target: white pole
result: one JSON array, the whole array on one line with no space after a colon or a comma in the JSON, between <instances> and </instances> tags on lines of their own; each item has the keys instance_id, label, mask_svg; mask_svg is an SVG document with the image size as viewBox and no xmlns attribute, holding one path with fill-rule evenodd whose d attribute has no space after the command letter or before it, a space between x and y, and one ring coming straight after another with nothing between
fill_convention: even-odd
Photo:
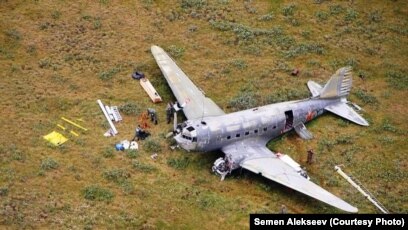
<instances>
[{"instance_id":1,"label":"white pole","mask_svg":"<svg viewBox=\"0 0 408 230\"><path fill-rule=\"evenodd\" d=\"M385 208L381 207L381 205L368 194L346 174L343 172L339 166L334 166L335 170L344 178L354 187L361 193L371 202L379 209L384 213L387 214L389 213Z\"/></svg>"},{"instance_id":2,"label":"white pole","mask_svg":"<svg viewBox=\"0 0 408 230\"><path fill-rule=\"evenodd\" d=\"M101 101L101 100L98 99L97 102L99 105L109 124L112 130L113 134L114 135L118 134L118 132L115 127L106 111L104 106Z\"/></svg>"}]
</instances>

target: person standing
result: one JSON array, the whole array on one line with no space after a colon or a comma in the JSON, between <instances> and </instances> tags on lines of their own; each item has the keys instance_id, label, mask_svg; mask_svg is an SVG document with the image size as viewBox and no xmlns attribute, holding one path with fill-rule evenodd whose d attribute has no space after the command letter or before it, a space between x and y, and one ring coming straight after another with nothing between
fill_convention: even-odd
<instances>
[{"instance_id":1,"label":"person standing","mask_svg":"<svg viewBox=\"0 0 408 230\"><path fill-rule=\"evenodd\" d=\"M171 102L170 101L167 105L166 110L166 118L167 124L170 124L171 120L172 120L174 111L173 107L173 103Z\"/></svg>"}]
</instances>

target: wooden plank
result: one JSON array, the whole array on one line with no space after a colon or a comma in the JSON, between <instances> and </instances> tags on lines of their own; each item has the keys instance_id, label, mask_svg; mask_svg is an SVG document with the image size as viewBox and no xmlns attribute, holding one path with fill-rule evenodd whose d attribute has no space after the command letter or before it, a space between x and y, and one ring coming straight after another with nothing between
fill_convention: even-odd
<instances>
[{"instance_id":1,"label":"wooden plank","mask_svg":"<svg viewBox=\"0 0 408 230\"><path fill-rule=\"evenodd\" d=\"M143 88L147 93L151 99L154 103L157 103L162 101L162 99L157 92L150 82L147 78L142 78L140 81L140 83Z\"/></svg>"}]
</instances>

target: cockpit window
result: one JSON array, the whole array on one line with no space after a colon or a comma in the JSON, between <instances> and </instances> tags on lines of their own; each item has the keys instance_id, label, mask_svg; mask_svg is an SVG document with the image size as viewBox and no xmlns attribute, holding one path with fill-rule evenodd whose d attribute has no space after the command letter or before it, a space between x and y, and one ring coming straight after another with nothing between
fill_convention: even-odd
<instances>
[{"instance_id":1,"label":"cockpit window","mask_svg":"<svg viewBox=\"0 0 408 230\"><path fill-rule=\"evenodd\" d=\"M190 132L196 130L192 127L190 126L186 128L189 132L190 130Z\"/></svg>"},{"instance_id":2,"label":"cockpit window","mask_svg":"<svg viewBox=\"0 0 408 230\"><path fill-rule=\"evenodd\" d=\"M192 138L188 136L184 135L182 135L183 138L188 140L192 140Z\"/></svg>"}]
</instances>

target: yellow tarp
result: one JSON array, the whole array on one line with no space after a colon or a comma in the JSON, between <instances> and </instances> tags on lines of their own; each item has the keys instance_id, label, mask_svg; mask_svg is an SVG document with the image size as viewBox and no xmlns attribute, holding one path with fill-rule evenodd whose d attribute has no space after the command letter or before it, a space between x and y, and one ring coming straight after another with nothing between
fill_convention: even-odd
<instances>
[{"instance_id":1,"label":"yellow tarp","mask_svg":"<svg viewBox=\"0 0 408 230\"><path fill-rule=\"evenodd\" d=\"M49 134L42 137L51 143L56 146L58 146L66 142L68 139L61 134L55 131L54 131Z\"/></svg>"}]
</instances>

